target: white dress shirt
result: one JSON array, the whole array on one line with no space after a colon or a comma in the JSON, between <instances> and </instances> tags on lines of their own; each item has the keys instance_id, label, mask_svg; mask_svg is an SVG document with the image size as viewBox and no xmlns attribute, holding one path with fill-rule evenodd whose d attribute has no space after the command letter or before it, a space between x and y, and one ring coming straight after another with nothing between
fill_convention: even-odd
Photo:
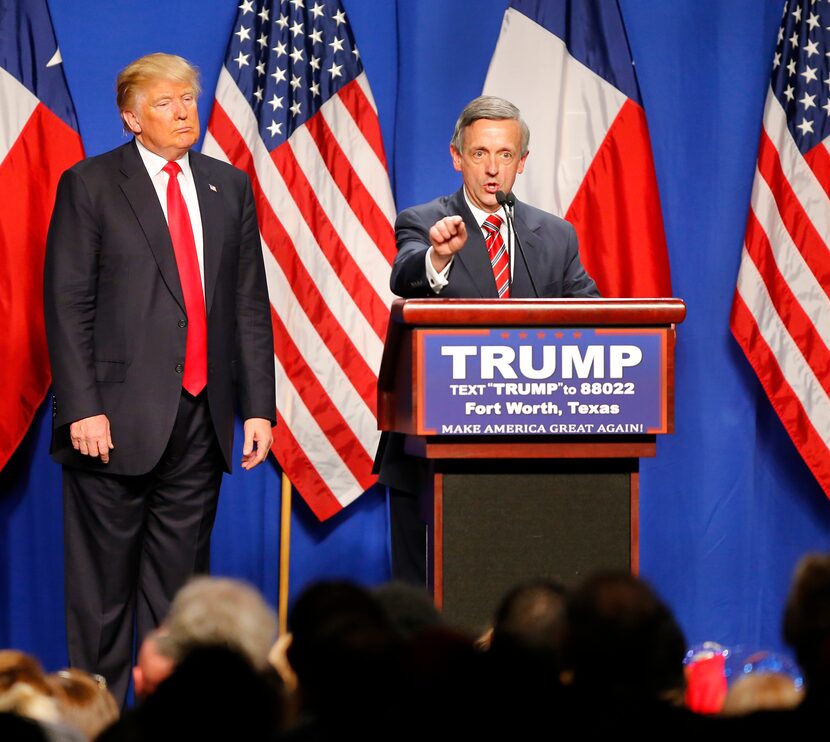
<instances>
[{"instance_id":1,"label":"white dress shirt","mask_svg":"<svg viewBox=\"0 0 830 742\"><path fill-rule=\"evenodd\" d=\"M205 290L204 283L204 242L199 203L192 171L189 164L189 153L185 153L177 162L181 168L178 178L179 186L187 208L193 232L198 261L203 294ZM149 150L136 139L137 147L143 163L151 179L160 203L165 219L169 221L167 211L167 191L169 175L163 170L168 161Z\"/></svg>"}]
</instances>

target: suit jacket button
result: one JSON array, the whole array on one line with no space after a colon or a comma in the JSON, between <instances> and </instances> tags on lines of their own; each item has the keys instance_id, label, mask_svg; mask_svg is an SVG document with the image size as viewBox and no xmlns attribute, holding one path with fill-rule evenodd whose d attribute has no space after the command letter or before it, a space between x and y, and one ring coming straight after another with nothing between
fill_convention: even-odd
<instances>
[{"instance_id":1,"label":"suit jacket button","mask_svg":"<svg viewBox=\"0 0 830 742\"><path fill-rule=\"evenodd\" d=\"M182 374L184 369L184 364L182 363L178 363L175 368L175 369L178 374Z\"/></svg>"},{"instance_id":2,"label":"suit jacket button","mask_svg":"<svg viewBox=\"0 0 830 742\"><path fill-rule=\"evenodd\" d=\"M184 319L180 319L178 322L178 327L183 328L187 326L187 321Z\"/></svg>"}]
</instances>

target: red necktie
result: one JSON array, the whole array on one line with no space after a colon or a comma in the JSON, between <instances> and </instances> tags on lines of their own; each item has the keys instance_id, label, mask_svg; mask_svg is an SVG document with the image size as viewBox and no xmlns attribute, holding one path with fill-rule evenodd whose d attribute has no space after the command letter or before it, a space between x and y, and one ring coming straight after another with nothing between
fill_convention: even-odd
<instances>
[{"instance_id":1,"label":"red necktie","mask_svg":"<svg viewBox=\"0 0 830 742\"><path fill-rule=\"evenodd\" d=\"M510 298L510 281L509 256L505 245L500 233L502 218L496 214L490 214L482 225L487 234L485 241L493 271L499 298Z\"/></svg>"},{"instance_id":2,"label":"red necktie","mask_svg":"<svg viewBox=\"0 0 830 742\"><path fill-rule=\"evenodd\" d=\"M168 224L173 245L183 293L187 318L186 351L182 387L195 396L204 389L207 379L207 333L205 303L195 241L188 211L177 178L182 169L177 162L168 162L163 169L168 174L167 201Z\"/></svg>"}]
</instances>

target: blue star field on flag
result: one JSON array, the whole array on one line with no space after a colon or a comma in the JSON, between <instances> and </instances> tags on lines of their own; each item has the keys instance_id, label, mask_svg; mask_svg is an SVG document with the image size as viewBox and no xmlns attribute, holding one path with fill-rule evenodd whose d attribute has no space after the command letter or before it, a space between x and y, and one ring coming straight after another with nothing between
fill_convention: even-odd
<instances>
[{"instance_id":1,"label":"blue star field on flag","mask_svg":"<svg viewBox=\"0 0 830 742\"><path fill-rule=\"evenodd\" d=\"M785 5L773 62L772 89L786 113L788 127L800 151L806 153L830 134L830 4L825 0L790 0Z\"/></svg>"},{"instance_id":2,"label":"blue star field on flag","mask_svg":"<svg viewBox=\"0 0 830 742\"><path fill-rule=\"evenodd\" d=\"M322 0L292 0L283 2L243 0L239 8L225 62L225 66L257 116L261 138L270 151L282 144L318 110L335 93L358 76L363 69L352 32L340 3Z\"/></svg>"}]
</instances>

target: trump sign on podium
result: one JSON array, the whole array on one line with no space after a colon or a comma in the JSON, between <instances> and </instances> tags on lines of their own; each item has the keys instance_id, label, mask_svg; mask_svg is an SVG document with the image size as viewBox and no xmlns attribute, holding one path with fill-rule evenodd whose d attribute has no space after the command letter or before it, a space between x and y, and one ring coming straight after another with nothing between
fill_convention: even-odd
<instances>
[{"instance_id":1,"label":"trump sign on podium","mask_svg":"<svg viewBox=\"0 0 830 742\"><path fill-rule=\"evenodd\" d=\"M667 432L667 390L666 359L668 330L655 328L597 328L545 327L512 328L416 329L415 342L416 361L421 377L430 381L419 389L416 435L580 434L650 434Z\"/></svg>"},{"instance_id":2,"label":"trump sign on podium","mask_svg":"<svg viewBox=\"0 0 830 742\"><path fill-rule=\"evenodd\" d=\"M513 300L464 299L403 299L394 302L379 383L379 428L426 439L447 436L495 436L545 438L576 436L647 437L673 432L675 326L685 318L685 304L679 299L547 299Z\"/></svg>"}]
</instances>

